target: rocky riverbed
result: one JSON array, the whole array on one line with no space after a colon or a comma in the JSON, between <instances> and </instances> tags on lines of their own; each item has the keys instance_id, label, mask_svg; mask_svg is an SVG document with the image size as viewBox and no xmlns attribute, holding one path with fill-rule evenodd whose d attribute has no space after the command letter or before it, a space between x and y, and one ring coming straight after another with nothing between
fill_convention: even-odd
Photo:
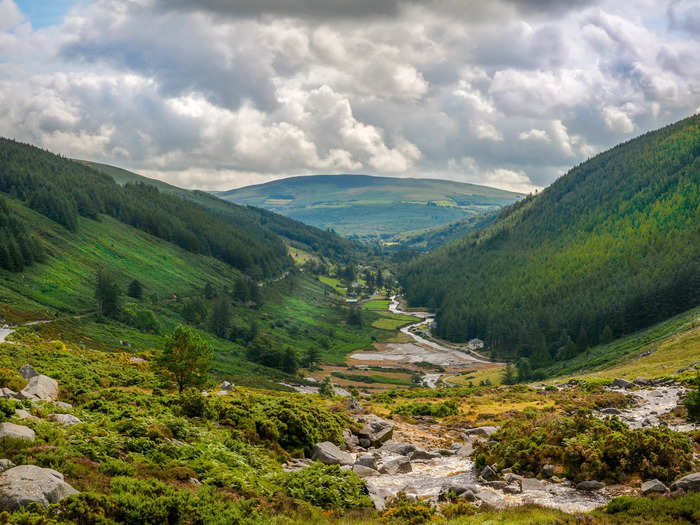
<instances>
[{"instance_id":1,"label":"rocky riverbed","mask_svg":"<svg viewBox=\"0 0 700 525\"><path fill-rule=\"evenodd\" d=\"M371 414L360 413L356 410L356 420L364 426L357 436L345 431L346 450L342 450L331 443L320 444L313 458L329 464L338 463L347 469L351 469L364 479L370 496L378 509L382 509L388 500L402 492L411 497L428 499L435 503L446 498L448 493L473 503L498 509L527 504L534 504L557 509L570 513L589 511L604 505L615 496L639 493L638 489L624 485L606 486L597 482L587 482L577 485L555 476L553 467L551 472L544 472L544 479L524 478L509 471L498 472L494 465L477 471L471 458L475 441L487 439L497 428L489 427L445 431L435 420L413 425L403 422L388 421ZM628 391L621 388L615 389L633 395L639 404L632 408L607 413L601 412L600 417L618 416L635 428L666 424L664 416L677 406L684 391L680 386L672 384ZM698 426L690 424L671 425L673 429L690 430ZM303 468L310 460L289 464L286 468Z\"/></svg>"}]
</instances>

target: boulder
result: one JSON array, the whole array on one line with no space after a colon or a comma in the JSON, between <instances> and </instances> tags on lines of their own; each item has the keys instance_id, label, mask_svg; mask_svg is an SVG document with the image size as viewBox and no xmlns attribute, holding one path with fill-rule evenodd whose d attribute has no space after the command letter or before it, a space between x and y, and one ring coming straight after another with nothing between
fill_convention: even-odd
<instances>
[{"instance_id":1,"label":"boulder","mask_svg":"<svg viewBox=\"0 0 700 525\"><path fill-rule=\"evenodd\" d=\"M228 391L232 389L233 388L233 384L228 381L223 381L219 386L220 390Z\"/></svg>"},{"instance_id":2,"label":"boulder","mask_svg":"<svg viewBox=\"0 0 700 525\"><path fill-rule=\"evenodd\" d=\"M546 490L546 484L543 482L535 478L523 478L520 482L522 491L541 491Z\"/></svg>"},{"instance_id":3,"label":"boulder","mask_svg":"<svg viewBox=\"0 0 700 525\"><path fill-rule=\"evenodd\" d=\"M393 454L405 456L417 450L415 446L409 443L403 442L396 442L391 440L384 443L378 451L383 454Z\"/></svg>"},{"instance_id":4,"label":"boulder","mask_svg":"<svg viewBox=\"0 0 700 525\"><path fill-rule=\"evenodd\" d=\"M388 474L392 475L412 472L412 467L410 462L408 458L404 456L400 456L385 462L381 465L379 472L383 474Z\"/></svg>"},{"instance_id":5,"label":"boulder","mask_svg":"<svg viewBox=\"0 0 700 525\"><path fill-rule=\"evenodd\" d=\"M29 364L24 364L19 370L20 375L26 380L30 380L31 378L39 375L39 373Z\"/></svg>"},{"instance_id":6,"label":"boulder","mask_svg":"<svg viewBox=\"0 0 700 525\"><path fill-rule=\"evenodd\" d=\"M379 456L375 454L359 454L355 462L356 465L360 465L371 468L371 469L378 470L378 462Z\"/></svg>"},{"instance_id":7,"label":"boulder","mask_svg":"<svg viewBox=\"0 0 700 525\"><path fill-rule=\"evenodd\" d=\"M576 485L576 489L581 490L592 491L602 489L605 485L604 483L597 481L592 480L590 481L584 481L580 482Z\"/></svg>"},{"instance_id":8,"label":"boulder","mask_svg":"<svg viewBox=\"0 0 700 525\"><path fill-rule=\"evenodd\" d=\"M342 450L334 444L330 442L322 442L315 445L313 450L312 459L316 460L328 465L336 464L341 465L351 465L355 462L353 456L349 453Z\"/></svg>"},{"instance_id":9,"label":"boulder","mask_svg":"<svg viewBox=\"0 0 700 525\"><path fill-rule=\"evenodd\" d=\"M343 439L345 445L348 450L355 450L359 445L359 440L357 436L352 433L349 429L345 428L343 431Z\"/></svg>"},{"instance_id":10,"label":"boulder","mask_svg":"<svg viewBox=\"0 0 700 525\"><path fill-rule=\"evenodd\" d=\"M503 489L504 492L508 494L518 494L522 492L521 488L520 487L517 483L511 483L513 484L506 485Z\"/></svg>"},{"instance_id":11,"label":"boulder","mask_svg":"<svg viewBox=\"0 0 700 525\"><path fill-rule=\"evenodd\" d=\"M0 459L0 473L10 469L16 466L11 460L7 459Z\"/></svg>"},{"instance_id":12,"label":"boulder","mask_svg":"<svg viewBox=\"0 0 700 525\"><path fill-rule=\"evenodd\" d=\"M483 489L476 493L476 498L481 501L483 505L489 508L497 510L501 510L505 508L507 504L504 497L498 493L492 490L487 489Z\"/></svg>"},{"instance_id":13,"label":"boulder","mask_svg":"<svg viewBox=\"0 0 700 525\"><path fill-rule=\"evenodd\" d=\"M474 449L472 443L466 443L456 450L456 455L463 458L470 457L473 453Z\"/></svg>"},{"instance_id":14,"label":"boulder","mask_svg":"<svg viewBox=\"0 0 700 525\"><path fill-rule=\"evenodd\" d=\"M18 393L6 387L2 387L4 388L0 388L0 398L4 398L11 399L16 397Z\"/></svg>"},{"instance_id":15,"label":"boulder","mask_svg":"<svg viewBox=\"0 0 700 525\"><path fill-rule=\"evenodd\" d=\"M61 409L66 410L70 410L73 408L71 404L66 402L60 401L54 401L53 405Z\"/></svg>"},{"instance_id":16,"label":"boulder","mask_svg":"<svg viewBox=\"0 0 700 525\"><path fill-rule=\"evenodd\" d=\"M696 492L700 491L700 472L696 472L685 476L674 482L671 486L671 490L681 489L687 492L692 491Z\"/></svg>"},{"instance_id":17,"label":"boulder","mask_svg":"<svg viewBox=\"0 0 700 525\"><path fill-rule=\"evenodd\" d=\"M629 389L635 386L634 385L633 383L621 378L615 378L613 382L613 386L617 388Z\"/></svg>"},{"instance_id":18,"label":"boulder","mask_svg":"<svg viewBox=\"0 0 700 525\"><path fill-rule=\"evenodd\" d=\"M466 492L471 492L472 496L480 489L476 484L468 482L462 482L453 479L443 484L440 491L440 495L444 496L451 492L458 496L459 496Z\"/></svg>"},{"instance_id":19,"label":"boulder","mask_svg":"<svg viewBox=\"0 0 700 525\"><path fill-rule=\"evenodd\" d=\"M0 424L0 439L7 438L24 440L29 441L35 441L35 432L31 428L21 425L5 422Z\"/></svg>"},{"instance_id":20,"label":"boulder","mask_svg":"<svg viewBox=\"0 0 700 525\"><path fill-rule=\"evenodd\" d=\"M146 362L146 360L140 357L132 356L129 358L129 362L133 364L141 364Z\"/></svg>"},{"instance_id":21,"label":"boulder","mask_svg":"<svg viewBox=\"0 0 700 525\"><path fill-rule=\"evenodd\" d=\"M346 406L347 410L352 411L358 411L362 410L362 406L359 401L355 398L354 397L350 397L347 402Z\"/></svg>"},{"instance_id":22,"label":"boulder","mask_svg":"<svg viewBox=\"0 0 700 525\"><path fill-rule=\"evenodd\" d=\"M503 475L504 479L507 483L519 483L523 478L522 476L515 474L511 472L509 472Z\"/></svg>"},{"instance_id":23,"label":"boulder","mask_svg":"<svg viewBox=\"0 0 700 525\"><path fill-rule=\"evenodd\" d=\"M551 478L554 473L556 468L555 466L550 464L547 464L542 467L542 474L547 478Z\"/></svg>"},{"instance_id":24,"label":"boulder","mask_svg":"<svg viewBox=\"0 0 700 525\"><path fill-rule=\"evenodd\" d=\"M365 477L376 476L380 474L377 470L360 464L355 464L352 468L353 472L360 477Z\"/></svg>"},{"instance_id":25,"label":"boulder","mask_svg":"<svg viewBox=\"0 0 700 525\"><path fill-rule=\"evenodd\" d=\"M435 459L441 457L441 455L439 452L427 451L418 449L413 451L408 454L408 456L411 461L424 460L430 460Z\"/></svg>"},{"instance_id":26,"label":"boulder","mask_svg":"<svg viewBox=\"0 0 700 525\"><path fill-rule=\"evenodd\" d=\"M44 375L39 375L32 377L27 385L20 393L26 399L35 399L51 401L55 401L58 396L58 383L53 379Z\"/></svg>"},{"instance_id":27,"label":"boulder","mask_svg":"<svg viewBox=\"0 0 700 525\"><path fill-rule=\"evenodd\" d=\"M0 505L4 510L13 511L31 503L38 503L46 507L51 504L56 503L66 497L79 493L75 489L63 480L63 475L57 471L32 465L21 465L7 470L0 475Z\"/></svg>"},{"instance_id":28,"label":"boulder","mask_svg":"<svg viewBox=\"0 0 700 525\"><path fill-rule=\"evenodd\" d=\"M389 422L374 415L372 418L366 418L358 419L365 424L364 425L358 434L361 446L364 442L368 442L370 446L378 447L385 442L391 439L393 432L393 425Z\"/></svg>"},{"instance_id":29,"label":"boulder","mask_svg":"<svg viewBox=\"0 0 700 525\"><path fill-rule=\"evenodd\" d=\"M664 484L657 479L655 479L644 482L641 487L641 491L643 495L648 495L654 493L666 494L670 491Z\"/></svg>"},{"instance_id":30,"label":"boulder","mask_svg":"<svg viewBox=\"0 0 700 525\"><path fill-rule=\"evenodd\" d=\"M474 435L483 437L487 437L497 432L499 427L493 426L483 426L481 427L477 427L466 429L463 431L465 435L470 436Z\"/></svg>"},{"instance_id":31,"label":"boulder","mask_svg":"<svg viewBox=\"0 0 700 525\"><path fill-rule=\"evenodd\" d=\"M604 408L600 411L602 414L611 415L618 415L622 413L619 409L611 407L607 407L609 408Z\"/></svg>"},{"instance_id":32,"label":"boulder","mask_svg":"<svg viewBox=\"0 0 700 525\"><path fill-rule=\"evenodd\" d=\"M69 414L50 414L47 419L66 425L74 425L82 423L80 419L73 415Z\"/></svg>"},{"instance_id":33,"label":"boulder","mask_svg":"<svg viewBox=\"0 0 700 525\"><path fill-rule=\"evenodd\" d=\"M481 472L480 474L483 479L487 481L494 481L498 479L498 475L496 473L490 466L486 466Z\"/></svg>"},{"instance_id":34,"label":"boulder","mask_svg":"<svg viewBox=\"0 0 700 525\"><path fill-rule=\"evenodd\" d=\"M15 416L21 420L29 419L30 420L39 420L39 418L30 414L29 412L23 409L16 409L15 412Z\"/></svg>"},{"instance_id":35,"label":"boulder","mask_svg":"<svg viewBox=\"0 0 700 525\"><path fill-rule=\"evenodd\" d=\"M647 378L640 376L639 376L634 380L634 384L638 386L649 386L651 385L651 381Z\"/></svg>"}]
</instances>

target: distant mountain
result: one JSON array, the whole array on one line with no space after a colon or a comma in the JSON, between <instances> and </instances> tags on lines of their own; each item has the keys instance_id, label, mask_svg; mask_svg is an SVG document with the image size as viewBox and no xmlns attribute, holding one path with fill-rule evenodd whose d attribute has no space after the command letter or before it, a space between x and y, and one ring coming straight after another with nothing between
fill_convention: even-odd
<instances>
[{"instance_id":1,"label":"distant mountain","mask_svg":"<svg viewBox=\"0 0 700 525\"><path fill-rule=\"evenodd\" d=\"M240 204L262 207L324 229L332 229L349 238L364 239L379 238L388 239L397 233L433 227L474 215L497 210L522 198L522 194L476 185L443 180L378 177L363 175L317 175L288 178L259 185L213 193L222 198Z\"/></svg>"},{"instance_id":2,"label":"distant mountain","mask_svg":"<svg viewBox=\"0 0 700 525\"><path fill-rule=\"evenodd\" d=\"M521 201L500 212L493 224L448 244L410 263L400 276L410 304L437 308L437 334L451 340L486 339L491 347L506 355L532 357L536 367L585 352L589 346L640 329L700 304L700 116L695 116L615 147L574 168L541 193Z\"/></svg>"},{"instance_id":3,"label":"distant mountain","mask_svg":"<svg viewBox=\"0 0 700 525\"><path fill-rule=\"evenodd\" d=\"M128 183L139 183L154 186L161 192L174 195L194 202L218 214L238 220L242 219L251 221L272 231L297 247L325 257L346 260L357 247L351 242L332 232L325 231L279 214L261 208L237 205L203 191L185 189L117 167L90 161L78 160L78 162L110 176L119 184L123 186Z\"/></svg>"}]
</instances>

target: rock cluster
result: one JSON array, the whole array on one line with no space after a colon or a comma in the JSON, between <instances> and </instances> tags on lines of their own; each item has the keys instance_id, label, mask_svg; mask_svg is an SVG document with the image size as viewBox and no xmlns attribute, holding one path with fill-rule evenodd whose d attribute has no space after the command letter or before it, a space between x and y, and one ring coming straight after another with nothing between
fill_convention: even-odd
<instances>
[{"instance_id":1,"label":"rock cluster","mask_svg":"<svg viewBox=\"0 0 700 525\"><path fill-rule=\"evenodd\" d=\"M4 510L13 511L31 503L37 503L46 507L50 504L56 503L66 497L79 493L73 487L64 481L62 474L54 470L33 465L23 465L15 467L11 467L0 474L0 507Z\"/></svg>"}]
</instances>

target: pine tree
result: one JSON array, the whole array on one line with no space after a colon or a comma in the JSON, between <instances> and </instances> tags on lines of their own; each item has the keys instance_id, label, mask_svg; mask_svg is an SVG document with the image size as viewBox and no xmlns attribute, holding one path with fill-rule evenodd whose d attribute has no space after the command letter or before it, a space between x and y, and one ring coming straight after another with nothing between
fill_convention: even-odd
<instances>
[{"instance_id":1,"label":"pine tree","mask_svg":"<svg viewBox=\"0 0 700 525\"><path fill-rule=\"evenodd\" d=\"M614 335L610 326L606 324L600 336L600 343L605 344L609 343L610 342L614 339Z\"/></svg>"},{"instance_id":2,"label":"pine tree","mask_svg":"<svg viewBox=\"0 0 700 525\"><path fill-rule=\"evenodd\" d=\"M513 385L517 383L517 377L515 367L511 363L507 363L502 376L502 383L508 385Z\"/></svg>"},{"instance_id":3,"label":"pine tree","mask_svg":"<svg viewBox=\"0 0 700 525\"><path fill-rule=\"evenodd\" d=\"M291 374L296 374L299 367L297 356L293 349L291 347L287 347L285 350L282 362L282 368L286 373Z\"/></svg>"},{"instance_id":4,"label":"pine tree","mask_svg":"<svg viewBox=\"0 0 700 525\"><path fill-rule=\"evenodd\" d=\"M331 398L335 396L335 389L330 377L331 376L326 376L322 381L319 388L319 394L324 397L328 397Z\"/></svg>"},{"instance_id":5,"label":"pine tree","mask_svg":"<svg viewBox=\"0 0 700 525\"><path fill-rule=\"evenodd\" d=\"M137 299L142 299L143 293L143 287L139 280L133 279L129 285L127 293L130 297Z\"/></svg>"},{"instance_id":6,"label":"pine tree","mask_svg":"<svg viewBox=\"0 0 700 525\"><path fill-rule=\"evenodd\" d=\"M320 357L320 353L317 347L313 346L307 350L306 355L304 361L304 366L308 368L314 365L319 362Z\"/></svg>"},{"instance_id":7,"label":"pine tree","mask_svg":"<svg viewBox=\"0 0 700 525\"><path fill-rule=\"evenodd\" d=\"M96 285L95 290L95 295L98 317L105 317L116 318L120 311L120 289L112 273L100 267L97 273Z\"/></svg>"},{"instance_id":8,"label":"pine tree","mask_svg":"<svg viewBox=\"0 0 700 525\"><path fill-rule=\"evenodd\" d=\"M215 302L210 321L210 328L212 332L220 338L224 338L228 335L231 323L231 308L229 298L226 296L222 296Z\"/></svg>"},{"instance_id":9,"label":"pine tree","mask_svg":"<svg viewBox=\"0 0 700 525\"><path fill-rule=\"evenodd\" d=\"M205 341L191 328L180 324L167 339L164 350L157 358L158 365L172 376L178 387L180 393L188 386L195 386L203 384L208 376L208 371L213 354L213 348Z\"/></svg>"}]
</instances>

